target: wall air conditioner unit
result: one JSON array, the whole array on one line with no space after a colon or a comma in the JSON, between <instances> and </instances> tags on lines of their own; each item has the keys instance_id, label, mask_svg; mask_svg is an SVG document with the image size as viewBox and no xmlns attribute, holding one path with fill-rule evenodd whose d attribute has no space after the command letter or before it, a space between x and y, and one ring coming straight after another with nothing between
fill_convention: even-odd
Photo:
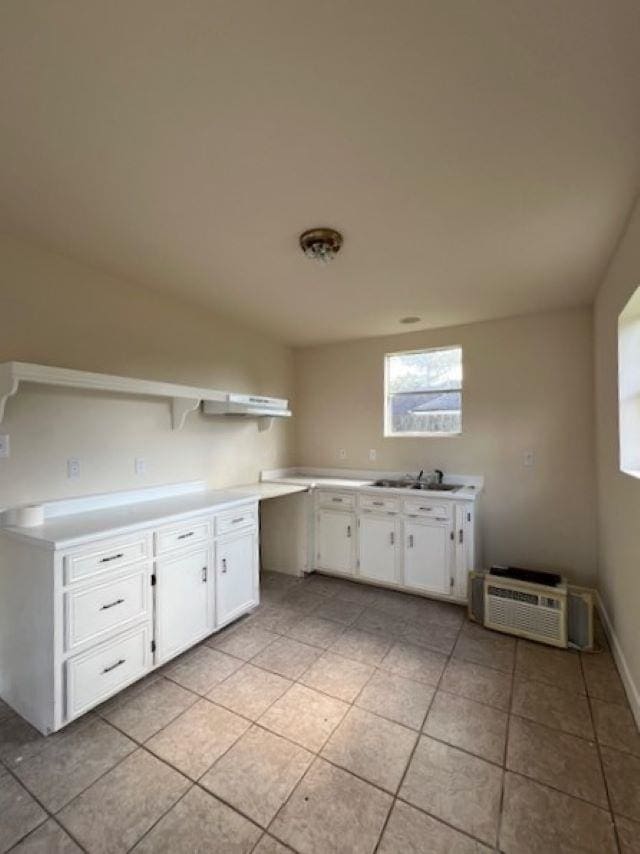
<instances>
[{"instance_id":1,"label":"wall air conditioner unit","mask_svg":"<svg viewBox=\"0 0 640 854\"><path fill-rule=\"evenodd\" d=\"M470 580L469 617L488 628L563 648L570 646L585 650L593 649L593 592L584 588L569 587L561 575L509 567L493 567L487 572L471 572Z\"/></svg>"},{"instance_id":2,"label":"wall air conditioner unit","mask_svg":"<svg viewBox=\"0 0 640 854\"><path fill-rule=\"evenodd\" d=\"M290 417L292 413L288 408L288 400L254 395L248 395L232 393L228 393L223 400L204 400L203 405L204 414L219 415L251 416L258 417Z\"/></svg>"}]
</instances>

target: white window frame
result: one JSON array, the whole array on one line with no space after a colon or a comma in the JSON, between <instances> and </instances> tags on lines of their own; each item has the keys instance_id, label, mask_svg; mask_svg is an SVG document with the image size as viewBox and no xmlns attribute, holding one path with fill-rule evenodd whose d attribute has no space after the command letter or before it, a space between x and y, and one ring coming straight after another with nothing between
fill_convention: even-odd
<instances>
[{"instance_id":1,"label":"white window frame","mask_svg":"<svg viewBox=\"0 0 640 854\"><path fill-rule=\"evenodd\" d=\"M384 371L383 434L385 438L451 438L461 436L463 431L464 368L464 348L458 344L449 345L430 348L421 348L410 350L385 353L384 358ZM460 412L460 419L461 427L459 431L412 431L394 432L391 427L391 416L389 404L390 397L389 386L389 365L391 357L429 353L455 349L460 350L462 377L460 389L425 389L421 392L428 393L438 391L446 392L453 391L460 394L461 401ZM414 391L410 393L421 393Z\"/></svg>"}]
</instances>

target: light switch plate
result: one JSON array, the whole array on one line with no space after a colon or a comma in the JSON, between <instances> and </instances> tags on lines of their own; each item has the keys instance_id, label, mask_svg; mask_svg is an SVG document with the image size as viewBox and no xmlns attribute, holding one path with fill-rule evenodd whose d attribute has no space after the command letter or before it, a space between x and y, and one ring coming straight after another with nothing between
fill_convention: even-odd
<instances>
[{"instance_id":1,"label":"light switch plate","mask_svg":"<svg viewBox=\"0 0 640 854\"><path fill-rule=\"evenodd\" d=\"M533 467L535 464L535 454L533 450L528 450L524 452L523 463L525 467Z\"/></svg>"},{"instance_id":2,"label":"light switch plate","mask_svg":"<svg viewBox=\"0 0 640 854\"><path fill-rule=\"evenodd\" d=\"M137 475L142 475L146 473L146 459L139 457L134 459L134 470Z\"/></svg>"},{"instance_id":3,"label":"light switch plate","mask_svg":"<svg viewBox=\"0 0 640 854\"><path fill-rule=\"evenodd\" d=\"M339 459L343 460L347 459L347 453L346 449L342 448L339 451L338 456L339 454Z\"/></svg>"},{"instance_id":4,"label":"light switch plate","mask_svg":"<svg viewBox=\"0 0 640 854\"><path fill-rule=\"evenodd\" d=\"M376 461L377 457L377 453L376 449L370 449L369 452L369 461L373 462Z\"/></svg>"},{"instance_id":5,"label":"light switch plate","mask_svg":"<svg viewBox=\"0 0 640 854\"><path fill-rule=\"evenodd\" d=\"M78 479L80 476L80 460L77 458L69 458L67 461L67 477L70 479Z\"/></svg>"},{"instance_id":6,"label":"light switch plate","mask_svg":"<svg viewBox=\"0 0 640 854\"><path fill-rule=\"evenodd\" d=\"M0 458L8 458L10 455L10 443L9 434L0 434Z\"/></svg>"}]
</instances>

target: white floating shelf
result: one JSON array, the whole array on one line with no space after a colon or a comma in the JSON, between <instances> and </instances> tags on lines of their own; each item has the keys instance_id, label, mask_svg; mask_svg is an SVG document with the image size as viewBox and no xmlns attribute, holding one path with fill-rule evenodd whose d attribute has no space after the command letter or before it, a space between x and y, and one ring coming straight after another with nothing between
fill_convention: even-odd
<instances>
[{"instance_id":1,"label":"white floating shelf","mask_svg":"<svg viewBox=\"0 0 640 854\"><path fill-rule=\"evenodd\" d=\"M114 392L133 395L166 398L171 401L173 429L181 429L188 413L197 409L202 401L226 401L229 397L227 392L183 385L60 368L20 362L0 363L0 423L3 419L6 400L17 392L20 384L26 382L83 389L95 391Z\"/></svg>"}]
</instances>

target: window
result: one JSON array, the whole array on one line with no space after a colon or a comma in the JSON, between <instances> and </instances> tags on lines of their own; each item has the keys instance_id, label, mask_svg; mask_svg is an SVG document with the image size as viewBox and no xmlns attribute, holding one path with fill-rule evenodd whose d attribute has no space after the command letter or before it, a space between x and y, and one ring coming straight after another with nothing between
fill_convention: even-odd
<instances>
[{"instance_id":1,"label":"window","mask_svg":"<svg viewBox=\"0 0 640 854\"><path fill-rule=\"evenodd\" d=\"M423 436L460 434L462 430L462 350L459 346L449 348L387 354L385 358L385 436Z\"/></svg>"},{"instance_id":2,"label":"window","mask_svg":"<svg viewBox=\"0 0 640 854\"><path fill-rule=\"evenodd\" d=\"M620 469L626 474L640 478L640 287L634 293L620 315L618 322L618 380Z\"/></svg>"}]
</instances>

